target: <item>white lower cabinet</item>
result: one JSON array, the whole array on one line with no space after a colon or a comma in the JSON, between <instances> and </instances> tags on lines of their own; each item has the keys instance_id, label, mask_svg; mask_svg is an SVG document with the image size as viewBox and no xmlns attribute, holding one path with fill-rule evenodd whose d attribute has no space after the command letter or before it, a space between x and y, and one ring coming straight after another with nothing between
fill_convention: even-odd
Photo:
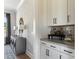
<instances>
[{"instance_id":1,"label":"white lower cabinet","mask_svg":"<svg viewBox=\"0 0 79 59\"><path fill-rule=\"evenodd\" d=\"M46 47L42 46L41 49L41 59L59 59L59 56L56 50L52 50L48 47Z\"/></svg>"},{"instance_id":2,"label":"white lower cabinet","mask_svg":"<svg viewBox=\"0 0 79 59\"><path fill-rule=\"evenodd\" d=\"M40 49L41 47L40 52L40 56L41 58L39 59L59 59L59 57L58 52L54 49L50 49L50 47L46 46L47 45L43 43L42 45L41 43L41 45Z\"/></svg>"},{"instance_id":3,"label":"white lower cabinet","mask_svg":"<svg viewBox=\"0 0 79 59\"><path fill-rule=\"evenodd\" d=\"M41 45L40 49L41 47L40 52L40 59L50 59L50 51L48 47L43 44L41 44Z\"/></svg>"},{"instance_id":4,"label":"white lower cabinet","mask_svg":"<svg viewBox=\"0 0 79 59\"><path fill-rule=\"evenodd\" d=\"M56 47L58 46L53 45L49 45L46 43L41 43L40 46L40 59L75 59L74 56L72 56L70 51L66 50L66 51L61 50L61 48ZM65 48L64 47L64 49L65 49ZM59 50L58 51L58 49L59 49ZM66 54L66 52L67 52L67 53Z\"/></svg>"},{"instance_id":5,"label":"white lower cabinet","mask_svg":"<svg viewBox=\"0 0 79 59\"><path fill-rule=\"evenodd\" d=\"M45 52L46 48L45 46L41 46L40 58L43 59L47 59L46 56L46 50Z\"/></svg>"},{"instance_id":6,"label":"white lower cabinet","mask_svg":"<svg viewBox=\"0 0 79 59\"><path fill-rule=\"evenodd\" d=\"M59 56L58 51L57 51L53 49L51 51L51 57L50 55L51 59L59 59Z\"/></svg>"}]
</instances>

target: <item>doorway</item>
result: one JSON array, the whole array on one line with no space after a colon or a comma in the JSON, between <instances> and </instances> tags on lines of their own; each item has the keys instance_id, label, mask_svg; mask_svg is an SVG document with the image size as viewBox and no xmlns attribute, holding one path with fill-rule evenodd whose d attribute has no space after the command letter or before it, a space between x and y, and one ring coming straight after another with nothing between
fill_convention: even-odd
<instances>
[{"instance_id":1,"label":"doorway","mask_svg":"<svg viewBox=\"0 0 79 59\"><path fill-rule=\"evenodd\" d=\"M10 44L10 40L11 32L11 28L10 17L10 13L4 13L4 44Z\"/></svg>"}]
</instances>

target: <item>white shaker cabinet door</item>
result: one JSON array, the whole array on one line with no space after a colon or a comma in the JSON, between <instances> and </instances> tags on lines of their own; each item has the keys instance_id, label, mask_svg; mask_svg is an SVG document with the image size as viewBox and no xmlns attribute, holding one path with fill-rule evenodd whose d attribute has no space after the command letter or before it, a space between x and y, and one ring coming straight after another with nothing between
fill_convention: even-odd
<instances>
[{"instance_id":1,"label":"white shaker cabinet door","mask_svg":"<svg viewBox=\"0 0 79 59\"><path fill-rule=\"evenodd\" d=\"M67 13L67 24L75 24L75 0L67 0L67 8L68 6L67 10L68 8Z\"/></svg>"},{"instance_id":2,"label":"white shaker cabinet door","mask_svg":"<svg viewBox=\"0 0 79 59\"><path fill-rule=\"evenodd\" d=\"M48 47L42 44L41 43L40 52L40 59L50 59L50 55L51 57L50 52L50 51Z\"/></svg>"},{"instance_id":3,"label":"white shaker cabinet door","mask_svg":"<svg viewBox=\"0 0 79 59\"><path fill-rule=\"evenodd\" d=\"M59 55L57 50L52 49L51 52L51 59L59 59Z\"/></svg>"},{"instance_id":4,"label":"white shaker cabinet door","mask_svg":"<svg viewBox=\"0 0 79 59\"><path fill-rule=\"evenodd\" d=\"M56 12L57 24L60 25L66 25L67 17L67 0L55 0L57 1L56 4L57 5L56 8L57 9Z\"/></svg>"},{"instance_id":5,"label":"white shaker cabinet door","mask_svg":"<svg viewBox=\"0 0 79 59\"><path fill-rule=\"evenodd\" d=\"M57 15L58 10L57 9L58 3L57 5L57 0L47 0L47 4L48 2L47 6L48 12L47 11L48 15L48 21L49 19L48 24L50 26L57 25L58 22L56 21L58 20Z\"/></svg>"},{"instance_id":6,"label":"white shaker cabinet door","mask_svg":"<svg viewBox=\"0 0 79 59\"><path fill-rule=\"evenodd\" d=\"M48 22L49 26L60 25L65 25L67 21L67 0L48 0L48 7L47 5L48 11L48 18L49 22L48 20L49 24Z\"/></svg>"},{"instance_id":7,"label":"white shaker cabinet door","mask_svg":"<svg viewBox=\"0 0 79 59\"><path fill-rule=\"evenodd\" d=\"M42 45L41 44L40 51L40 59L47 59L45 53L46 55L46 50L45 52L46 47Z\"/></svg>"}]
</instances>

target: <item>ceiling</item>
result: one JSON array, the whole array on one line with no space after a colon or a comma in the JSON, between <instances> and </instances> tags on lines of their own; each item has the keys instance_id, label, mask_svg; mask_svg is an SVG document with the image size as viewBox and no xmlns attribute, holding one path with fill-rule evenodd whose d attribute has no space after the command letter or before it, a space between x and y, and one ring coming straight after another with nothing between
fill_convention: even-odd
<instances>
[{"instance_id":1,"label":"ceiling","mask_svg":"<svg viewBox=\"0 0 79 59\"><path fill-rule=\"evenodd\" d=\"M16 9L20 3L22 1L20 0L4 0L4 9L7 9L16 10Z\"/></svg>"}]
</instances>

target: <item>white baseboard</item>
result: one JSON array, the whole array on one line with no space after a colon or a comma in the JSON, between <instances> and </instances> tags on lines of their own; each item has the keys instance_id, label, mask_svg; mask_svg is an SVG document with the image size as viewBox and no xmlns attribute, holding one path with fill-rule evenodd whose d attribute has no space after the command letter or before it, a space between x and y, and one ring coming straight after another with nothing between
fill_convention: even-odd
<instances>
[{"instance_id":1,"label":"white baseboard","mask_svg":"<svg viewBox=\"0 0 79 59\"><path fill-rule=\"evenodd\" d=\"M25 53L32 59L33 59L33 55L28 51Z\"/></svg>"}]
</instances>

